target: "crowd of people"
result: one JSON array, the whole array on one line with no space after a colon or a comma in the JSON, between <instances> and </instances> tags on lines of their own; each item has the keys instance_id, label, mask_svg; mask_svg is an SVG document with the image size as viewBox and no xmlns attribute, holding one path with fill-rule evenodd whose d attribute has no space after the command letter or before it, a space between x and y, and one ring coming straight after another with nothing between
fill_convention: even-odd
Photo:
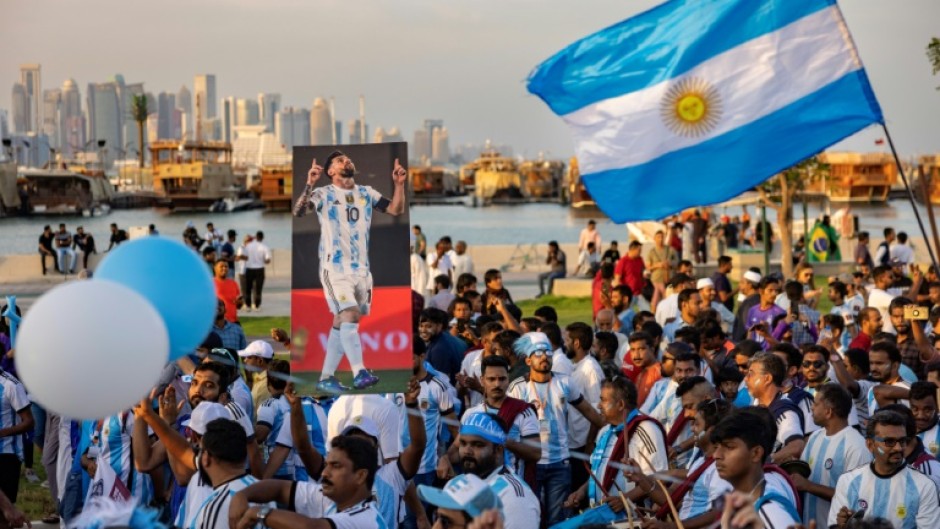
<instances>
[{"instance_id":1,"label":"crowd of people","mask_svg":"<svg viewBox=\"0 0 940 529\"><path fill-rule=\"evenodd\" d=\"M15 354L6 353L0 378L0 508L9 526L25 522L15 502L27 444L37 444L62 521L75 520L103 498L123 499L154 508L165 525L184 528L263 527L420 527L531 528L631 520L643 527L933 527L940 514L940 425L938 421L940 279L934 266L926 271L892 256L893 239L873 256L861 244L853 274L833 276L819 289L811 263L800 262L791 278L750 268L733 279L731 258L719 255L717 271L705 278L667 249L665 229L643 259L641 245L630 242L624 255L605 252L594 277L593 320L561 323L555 308L547 303L524 315L495 268L477 278L464 244L443 236L431 249L419 227L414 227L412 270L425 270L414 291L413 377L398 393L370 395L299 392L289 364L274 351L293 347L288 332L273 328L269 339L249 342L220 295L216 325L198 350L167 367L158 385L137 406L99 421L77 421L40 410L16 378Z\"/></svg>"}]
</instances>

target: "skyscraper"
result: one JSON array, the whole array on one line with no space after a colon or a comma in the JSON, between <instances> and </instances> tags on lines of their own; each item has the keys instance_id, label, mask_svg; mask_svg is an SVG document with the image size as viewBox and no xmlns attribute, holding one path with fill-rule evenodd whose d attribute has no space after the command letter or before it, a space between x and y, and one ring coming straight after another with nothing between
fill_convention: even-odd
<instances>
[{"instance_id":1,"label":"skyscraper","mask_svg":"<svg viewBox=\"0 0 940 529\"><path fill-rule=\"evenodd\" d=\"M236 104L236 124L239 126L258 125L260 120L260 115L257 101L249 99L238 98Z\"/></svg>"},{"instance_id":2,"label":"skyscraper","mask_svg":"<svg viewBox=\"0 0 940 529\"><path fill-rule=\"evenodd\" d=\"M67 79L62 85L62 117L59 134L60 138L60 147L65 158L73 158L75 153L85 145L85 118L82 111L81 98L79 88L73 79Z\"/></svg>"},{"instance_id":3,"label":"skyscraper","mask_svg":"<svg viewBox=\"0 0 940 529\"><path fill-rule=\"evenodd\" d=\"M194 84L194 89L195 97L198 97L201 102L200 114L199 118L206 122L209 119L216 118L218 113L216 89L216 80L215 75L211 74L195 75Z\"/></svg>"},{"instance_id":4,"label":"skyscraper","mask_svg":"<svg viewBox=\"0 0 940 529\"><path fill-rule=\"evenodd\" d=\"M8 120L8 113L5 109L0 109L0 138L7 138L10 136L10 132ZM0 156L4 156L6 153L0 152Z\"/></svg>"},{"instance_id":5,"label":"skyscraper","mask_svg":"<svg viewBox=\"0 0 940 529\"><path fill-rule=\"evenodd\" d=\"M373 143L382 143L399 142L404 141L400 129L397 127L390 127L387 131L380 127L378 127L375 132L373 139Z\"/></svg>"},{"instance_id":6,"label":"skyscraper","mask_svg":"<svg viewBox=\"0 0 940 529\"><path fill-rule=\"evenodd\" d=\"M21 83L14 83L12 91L12 105L13 127L13 132L26 134L29 128L31 110L30 101L25 86Z\"/></svg>"},{"instance_id":7,"label":"skyscraper","mask_svg":"<svg viewBox=\"0 0 940 529\"><path fill-rule=\"evenodd\" d=\"M157 98L157 114L156 127L154 139L174 139L172 123L173 114L176 109L175 100L175 95L167 92L160 92Z\"/></svg>"},{"instance_id":8,"label":"skyscraper","mask_svg":"<svg viewBox=\"0 0 940 529\"><path fill-rule=\"evenodd\" d=\"M284 148L289 153L293 147L298 146L310 145L311 122L310 124L311 114L307 109L287 107L276 113L275 120L275 133L277 140Z\"/></svg>"},{"instance_id":9,"label":"skyscraper","mask_svg":"<svg viewBox=\"0 0 940 529\"><path fill-rule=\"evenodd\" d=\"M41 68L39 64L22 64L20 67L21 79L21 83L24 87L29 100L29 105L30 111L29 115L28 132L39 132L41 124L41 99L42 95L41 80Z\"/></svg>"},{"instance_id":10,"label":"skyscraper","mask_svg":"<svg viewBox=\"0 0 940 529\"><path fill-rule=\"evenodd\" d=\"M313 106L310 112L310 140L312 145L329 145L333 143L332 117L328 103L322 98L318 97L313 101Z\"/></svg>"},{"instance_id":11,"label":"skyscraper","mask_svg":"<svg viewBox=\"0 0 940 529\"><path fill-rule=\"evenodd\" d=\"M43 91L43 113L42 132L48 137L50 142L49 147L57 150L61 149L62 139L60 133L61 124L63 120L62 105L62 92L58 89L49 89Z\"/></svg>"},{"instance_id":12,"label":"skyscraper","mask_svg":"<svg viewBox=\"0 0 940 529\"><path fill-rule=\"evenodd\" d=\"M181 112L181 129L183 135L192 130L192 124L190 121L193 115L193 99L190 91L184 84L179 90L176 97L176 104Z\"/></svg>"},{"instance_id":13,"label":"skyscraper","mask_svg":"<svg viewBox=\"0 0 940 529\"><path fill-rule=\"evenodd\" d=\"M106 156L104 162L108 164L115 159L124 145L123 140L123 126L120 108L120 101L117 81L106 83L90 83L88 87L87 96L89 139L96 141L105 140Z\"/></svg>"},{"instance_id":14,"label":"skyscraper","mask_svg":"<svg viewBox=\"0 0 940 529\"><path fill-rule=\"evenodd\" d=\"M275 132L275 121L276 115L281 106L281 95L276 93L259 93L257 97L260 115L260 122L267 127L267 131Z\"/></svg>"},{"instance_id":15,"label":"skyscraper","mask_svg":"<svg viewBox=\"0 0 940 529\"><path fill-rule=\"evenodd\" d=\"M347 125L349 129L349 144L360 144L368 142L368 127L367 123L364 127L360 119L347 120ZM363 136L363 127L365 129L365 133Z\"/></svg>"},{"instance_id":16,"label":"skyscraper","mask_svg":"<svg viewBox=\"0 0 940 529\"><path fill-rule=\"evenodd\" d=\"M236 98L231 96L223 98L221 106L221 137L222 141L231 143L234 139L233 128L237 123L237 103Z\"/></svg>"},{"instance_id":17,"label":"skyscraper","mask_svg":"<svg viewBox=\"0 0 940 529\"><path fill-rule=\"evenodd\" d=\"M431 158L433 163L442 164L449 162L450 158L449 137L446 127L442 127L440 128L434 128L432 134L432 147Z\"/></svg>"},{"instance_id":18,"label":"skyscraper","mask_svg":"<svg viewBox=\"0 0 940 529\"><path fill-rule=\"evenodd\" d=\"M409 153L413 160L422 164L430 159L432 154L430 146L431 142L430 135L426 129L417 129L414 133L412 145Z\"/></svg>"}]
</instances>

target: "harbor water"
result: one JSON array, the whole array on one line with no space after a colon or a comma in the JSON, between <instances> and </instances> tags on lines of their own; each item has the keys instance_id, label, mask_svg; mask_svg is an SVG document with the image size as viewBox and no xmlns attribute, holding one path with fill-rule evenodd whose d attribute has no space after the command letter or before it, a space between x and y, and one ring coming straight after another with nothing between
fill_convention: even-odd
<instances>
[{"instance_id":1,"label":"harbor water","mask_svg":"<svg viewBox=\"0 0 940 529\"><path fill-rule=\"evenodd\" d=\"M449 235L455 240L466 240L470 245L517 244L544 244L551 240L574 243L589 219L596 219L605 247L610 240L627 241L629 237L626 226L615 224L598 212L583 211L556 204L525 204L521 205L495 205L477 208L460 205L418 205L411 208L411 224L421 226L430 244L442 235ZM179 238L188 222L193 222L201 234L206 231L206 223L211 222L223 232L233 228L239 233L239 241L247 233L264 231L266 243L273 248L291 248L291 218L290 212L270 212L255 210L230 213L172 213L164 209L139 209L135 210L116 210L100 217L54 216L15 217L0 219L0 255L37 253L38 239L44 225L49 224L55 229L62 221L73 234L79 224L94 236L99 253L107 248L110 235L109 225L114 222L122 229L153 224L162 235ZM881 205L851 205L850 214L859 216L859 230L869 231L875 244L880 241L883 228L887 226L906 232L915 239L920 236L913 210L908 201L893 200ZM740 216L743 212L740 206L718 207L713 210L716 215ZM793 215L798 226L802 226L802 204L796 203ZM817 206L809 205L810 225L821 212ZM746 209L753 220L759 218L760 211L752 206ZM774 222L774 211L767 209L769 221ZM926 214L921 206L922 217L927 225Z\"/></svg>"}]
</instances>

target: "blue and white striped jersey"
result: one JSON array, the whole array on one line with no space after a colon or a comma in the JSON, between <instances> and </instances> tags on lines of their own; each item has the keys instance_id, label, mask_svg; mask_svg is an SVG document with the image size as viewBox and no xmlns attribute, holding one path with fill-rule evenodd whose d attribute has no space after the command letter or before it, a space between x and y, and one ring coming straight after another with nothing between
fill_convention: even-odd
<instances>
[{"instance_id":1,"label":"blue and white striped jersey","mask_svg":"<svg viewBox=\"0 0 940 529\"><path fill-rule=\"evenodd\" d=\"M935 422L933 427L923 432L917 434L923 443L925 450L935 457L940 456L940 420Z\"/></svg>"},{"instance_id":2,"label":"blue and white striped jersey","mask_svg":"<svg viewBox=\"0 0 940 529\"><path fill-rule=\"evenodd\" d=\"M421 390L418 399L418 408L423 414L426 430L426 437L427 441L418 474L424 474L435 470L438 460L439 439L443 424L440 417L454 412L454 403L448 389L449 383L429 373L420 383ZM407 424L407 414L402 414L401 444L404 448L410 445L410 436Z\"/></svg>"},{"instance_id":3,"label":"blue and white striped jersey","mask_svg":"<svg viewBox=\"0 0 940 529\"><path fill-rule=\"evenodd\" d=\"M259 481L251 475L246 474L215 487L210 495L204 501L190 524L188 529L229 529L228 513L232 497L238 492ZM268 506L275 507L274 503L269 503Z\"/></svg>"},{"instance_id":4,"label":"blue and white striped jersey","mask_svg":"<svg viewBox=\"0 0 940 529\"><path fill-rule=\"evenodd\" d=\"M149 474L137 472L131 457L131 436L135 419L133 412L127 411L106 418L101 421L99 430L100 448L97 458L97 471L92 481L105 480L103 494L108 495L113 484L107 481L116 479L128 486L133 500L145 504L151 500L153 495L153 486ZM95 491L89 490L89 496Z\"/></svg>"},{"instance_id":5,"label":"blue and white striped jersey","mask_svg":"<svg viewBox=\"0 0 940 529\"><path fill-rule=\"evenodd\" d=\"M804 448L801 459L807 462L811 470L810 481L834 489L839 478L846 472L867 464L872 460L871 454L866 445L864 437L852 427L847 427L832 436L827 436L824 428L811 434ZM806 494L803 506L803 521L808 524L810 520L815 519L819 527L826 527L830 508L830 502L812 494Z\"/></svg>"},{"instance_id":6,"label":"blue and white striped jersey","mask_svg":"<svg viewBox=\"0 0 940 529\"><path fill-rule=\"evenodd\" d=\"M541 514L541 507L538 499L528 485L507 468L500 468L492 472L490 476L485 478L487 484L499 498L503 508L504 529L534 529L538 527Z\"/></svg>"},{"instance_id":7,"label":"blue and white striped jersey","mask_svg":"<svg viewBox=\"0 0 940 529\"><path fill-rule=\"evenodd\" d=\"M307 517L316 519L327 518L331 526L337 529L385 529L398 526L388 526L376 503L374 498L358 503L343 511L337 513L335 503L324 495L320 484L315 482L296 483L291 501L287 508Z\"/></svg>"},{"instance_id":8,"label":"blue and white striped jersey","mask_svg":"<svg viewBox=\"0 0 940 529\"><path fill-rule=\"evenodd\" d=\"M19 380L7 372L0 370L0 429L12 428L21 422L17 413L29 408L30 404L25 388ZM24 457L23 450L22 435L0 437L0 454L14 454L22 461Z\"/></svg>"},{"instance_id":9,"label":"blue and white striped jersey","mask_svg":"<svg viewBox=\"0 0 940 529\"><path fill-rule=\"evenodd\" d=\"M307 196L311 207L315 208L321 229L319 251L320 269L340 274L363 274L369 272L369 257L368 253L371 222L373 210L377 209L383 212L388 203L377 190L369 186L357 185L352 190L343 190L331 184L313 189Z\"/></svg>"},{"instance_id":10,"label":"blue and white striped jersey","mask_svg":"<svg viewBox=\"0 0 940 529\"><path fill-rule=\"evenodd\" d=\"M877 381L869 388L867 395L867 401L869 417L876 413L879 408L874 392L874 387L878 385ZM902 379L900 379L889 385L906 389L910 389L911 383ZM910 404L908 400L898 400L896 402L909 408Z\"/></svg>"},{"instance_id":11,"label":"blue and white striped jersey","mask_svg":"<svg viewBox=\"0 0 940 529\"><path fill-rule=\"evenodd\" d=\"M263 445L263 457L266 463L278 444L291 448L290 454L276 472L274 478L295 480L296 453L293 449L294 444L290 433L290 405L283 395L277 398L269 398L259 407L257 422L258 426L264 425L270 429Z\"/></svg>"},{"instance_id":12,"label":"blue and white striped jersey","mask_svg":"<svg viewBox=\"0 0 940 529\"><path fill-rule=\"evenodd\" d=\"M682 407L681 400L676 394L676 390L679 386L670 378L664 378L655 382L647 398L644 403L640 408L641 412L658 420L667 432L671 429L673 424L682 412Z\"/></svg>"},{"instance_id":13,"label":"blue and white striped jersey","mask_svg":"<svg viewBox=\"0 0 940 529\"><path fill-rule=\"evenodd\" d=\"M865 518L883 518L889 521L896 529L908 529L934 527L940 517L940 501L937 488L928 477L907 466L902 466L892 475L883 478L875 474L871 465L864 465L839 477L829 512L828 525L836 525L838 512L845 506L854 511L865 509Z\"/></svg>"},{"instance_id":14,"label":"blue and white striped jersey","mask_svg":"<svg viewBox=\"0 0 940 529\"><path fill-rule=\"evenodd\" d=\"M555 373L548 383L535 383L522 376L511 383L508 390L509 396L528 402L535 406L539 423L540 437L542 445L542 456L537 464L547 464L560 462L569 458L568 431L568 403L576 407L583 399L581 388L570 377Z\"/></svg>"},{"instance_id":15,"label":"blue and white striped jersey","mask_svg":"<svg viewBox=\"0 0 940 529\"><path fill-rule=\"evenodd\" d=\"M685 520L698 516L712 509L717 499L722 497L733 489L730 483L722 479L718 474L716 465L711 461L708 468L702 473L684 497L679 512L680 519ZM689 469L689 474L694 473L707 459L703 457L694 461Z\"/></svg>"}]
</instances>

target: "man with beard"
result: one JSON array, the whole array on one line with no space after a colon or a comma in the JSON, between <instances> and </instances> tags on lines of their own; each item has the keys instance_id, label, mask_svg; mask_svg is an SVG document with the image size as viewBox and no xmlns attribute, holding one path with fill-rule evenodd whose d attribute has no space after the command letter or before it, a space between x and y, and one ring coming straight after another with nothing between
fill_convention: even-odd
<instances>
[{"instance_id":1,"label":"man with beard","mask_svg":"<svg viewBox=\"0 0 940 529\"><path fill-rule=\"evenodd\" d=\"M170 385L158 399L160 415L153 411L152 402L156 395L143 399L134 409L135 420L133 428L132 443L134 459L139 471L149 472L168 462L175 481L170 502L170 513L177 527L189 527L201 505L212 492L212 484L200 473L195 482L190 482L198 470L195 446L198 441L190 433L192 423L184 424L193 417L186 415L179 416L175 389ZM188 405L195 411L200 403L217 403L228 384L223 365L212 362L196 365L188 395ZM229 418L239 423L244 430L247 449L247 458L253 475L260 476L262 471L262 460L251 422L246 411L234 402L229 402L223 406ZM148 435L149 426L157 440L152 440Z\"/></svg>"},{"instance_id":2,"label":"man with beard","mask_svg":"<svg viewBox=\"0 0 940 529\"><path fill-rule=\"evenodd\" d=\"M642 490L626 480L624 474L610 464L626 460L628 465L638 467L647 475L663 472L669 469L665 444L665 433L661 425L654 419L640 413L637 407L637 395L635 386L627 379L620 378L603 383L601 397L601 408L605 424L598 434L597 443L590 458L592 472L601 483L590 481L569 496L565 506L574 509L586 499L595 504L606 503L616 512L622 512L625 507L621 498L615 491L623 491L629 499L636 500L649 493L649 490Z\"/></svg>"},{"instance_id":3,"label":"man with beard","mask_svg":"<svg viewBox=\"0 0 940 529\"><path fill-rule=\"evenodd\" d=\"M940 490L940 462L931 454L927 452L920 438L916 436L916 421L911 411L908 407L898 404L890 404L881 409L895 412L905 418L905 428L909 441L904 450L905 464L929 477Z\"/></svg>"},{"instance_id":4,"label":"man with beard","mask_svg":"<svg viewBox=\"0 0 940 529\"><path fill-rule=\"evenodd\" d=\"M426 344L427 358L433 368L438 372L446 376L451 384L456 384L456 374L460 371L467 346L465 342L445 331L448 320L447 313L442 310L434 308L427 308L420 312L418 327L420 339Z\"/></svg>"},{"instance_id":5,"label":"man with beard","mask_svg":"<svg viewBox=\"0 0 940 529\"><path fill-rule=\"evenodd\" d=\"M603 371L596 359L590 354L594 339L594 332L586 323L576 322L566 326L565 344L574 368L571 374L571 378L582 390L583 397L596 410L600 400L601 383L605 380ZM570 450L575 453L586 456L589 442L594 440L587 437L590 427L588 420L569 404L568 442ZM572 488L578 488L590 478L582 465L574 465L572 469Z\"/></svg>"},{"instance_id":6,"label":"man with beard","mask_svg":"<svg viewBox=\"0 0 940 529\"><path fill-rule=\"evenodd\" d=\"M940 423L938 419L937 387L934 383L926 381L919 381L912 384L909 398L910 408L916 422L917 435L921 440L927 450L935 457L940 456Z\"/></svg>"},{"instance_id":7,"label":"man with beard","mask_svg":"<svg viewBox=\"0 0 940 529\"><path fill-rule=\"evenodd\" d=\"M736 342L744 339L747 333L748 329L746 322L750 309L760 303L760 293L758 287L762 279L760 273L757 271L749 269L743 273L742 279L739 283L738 308L736 312L735 324L732 333L732 337Z\"/></svg>"},{"instance_id":8,"label":"man with beard","mask_svg":"<svg viewBox=\"0 0 940 529\"><path fill-rule=\"evenodd\" d=\"M904 297L898 297L891 301L889 308L890 320L895 329L897 336L897 346L901 355L901 362L912 370L919 380L923 380L925 376L925 368L926 364L936 359L936 352L929 342L921 322L916 320L909 320L904 318L904 307L914 303L909 299ZM922 306L919 310L926 310Z\"/></svg>"},{"instance_id":9,"label":"man with beard","mask_svg":"<svg viewBox=\"0 0 940 529\"><path fill-rule=\"evenodd\" d=\"M328 156L324 167L317 166L315 158L308 173L307 184L294 208L294 215L299 217L315 209L320 225L319 265L321 282L328 293L328 307L334 316L331 331L327 343L325 359L317 389L322 392L338 394L346 389L335 376L335 372L345 354L354 375L353 386L358 390L376 385L380 380L365 368L362 356L362 347L359 335L359 319L368 314L371 305L373 284L369 258L369 234L374 209L397 217L404 212L407 171L396 158L392 172L394 191L391 201L371 187L356 184L354 178L357 172L353 161L341 151L334 151ZM331 181L328 186L314 187L324 171Z\"/></svg>"},{"instance_id":10,"label":"man with beard","mask_svg":"<svg viewBox=\"0 0 940 529\"><path fill-rule=\"evenodd\" d=\"M483 388L480 382L483 358L497 354L494 341L497 334L503 330L502 323L491 321L483 325L480 330L480 340L482 347L466 354L463 359L460 372L456 375L458 395L467 407L477 406L484 400Z\"/></svg>"},{"instance_id":11,"label":"man with beard","mask_svg":"<svg viewBox=\"0 0 940 529\"><path fill-rule=\"evenodd\" d=\"M624 372L636 385L638 393L638 405L642 406L650 392L654 383L662 378L661 365L654 357L655 343L653 337L646 332L641 331L630 334L629 341L630 349L628 353L630 363L624 362Z\"/></svg>"},{"instance_id":12,"label":"man with beard","mask_svg":"<svg viewBox=\"0 0 940 529\"><path fill-rule=\"evenodd\" d=\"M503 506L504 524L505 529L536 529L539 525L541 510L538 500L530 487L509 469L504 466L506 437L505 428L497 416L487 413L467 412L462 422L458 441L460 462L465 473L477 476L484 480L498 496Z\"/></svg>"},{"instance_id":13,"label":"man with beard","mask_svg":"<svg viewBox=\"0 0 940 529\"><path fill-rule=\"evenodd\" d=\"M735 316L727 306L718 299L718 291L715 284L712 279L708 278L698 279L696 286L699 292L701 300L701 306L700 311L703 312L709 309L714 310L722 327L725 332L731 332L735 321Z\"/></svg>"},{"instance_id":14,"label":"man with beard","mask_svg":"<svg viewBox=\"0 0 940 529\"><path fill-rule=\"evenodd\" d=\"M897 347L887 342L880 342L873 345L869 353L870 379L877 384L869 389L867 398L869 414L873 415L881 406L894 403L900 403L909 407L907 399L911 383L906 382L900 375L901 356Z\"/></svg>"},{"instance_id":15,"label":"man with beard","mask_svg":"<svg viewBox=\"0 0 940 529\"><path fill-rule=\"evenodd\" d=\"M873 462L842 475L837 482L827 522L830 527L845 527L849 519L861 511L864 518L885 518L896 528L919 527L932 527L940 517L937 490L930 478L904 465L904 449L911 441L906 432L904 417L892 411L885 410L872 414L866 429L866 445L873 458Z\"/></svg>"},{"instance_id":16,"label":"man with beard","mask_svg":"<svg viewBox=\"0 0 940 529\"><path fill-rule=\"evenodd\" d=\"M632 307L633 295L632 289L628 285L624 284L614 287L611 291L611 307L620 321L620 328L623 333L628 334L632 332L635 313Z\"/></svg>"},{"instance_id":17,"label":"man with beard","mask_svg":"<svg viewBox=\"0 0 940 529\"><path fill-rule=\"evenodd\" d=\"M259 480L245 472L247 456L246 444L247 440L244 430L237 422L223 418L217 418L206 424L204 434L201 440L201 449L197 455L200 472L206 482L211 483L213 487L211 494L203 501L196 512L190 525L185 527L204 529L230 529L229 518L223 514L228 512L233 497L237 492ZM274 504L270 504L261 508L271 509Z\"/></svg>"},{"instance_id":18,"label":"man with beard","mask_svg":"<svg viewBox=\"0 0 940 529\"><path fill-rule=\"evenodd\" d=\"M688 459L688 455L683 456L687 451L680 447L690 436L688 421L684 416L681 398L676 391L685 381L701 375L701 358L685 344L677 343L670 344L663 356L663 374L667 375L667 365L671 364L671 377L658 380L641 411L660 422L667 434L667 444L670 448L670 455L676 458L676 466L683 467Z\"/></svg>"},{"instance_id":19,"label":"man with beard","mask_svg":"<svg viewBox=\"0 0 940 529\"><path fill-rule=\"evenodd\" d=\"M807 477L794 473L790 477L799 491L806 493L803 509L804 521L807 523L814 518L819 526L825 526L835 485L841 475L848 471L870 462L871 456L866 447L864 437L855 429L850 427L849 418L853 407L851 397L846 390L837 384L826 383L815 387L815 398L812 410L812 420L821 428L809 436L801 458L808 463L811 474Z\"/></svg>"},{"instance_id":20,"label":"man with beard","mask_svg":"<svg viewBox=\"0 0 940 529\"><path fill-rule=\"evenodd\" d=\"M230 525L239 529L250 529L259 525L271 529L384 529L388 527L373 500L373 485L376 478L378 467L376 446L366 439L354 434L334 437L326 457L321 482L291 482L275 480L265 480L242 490L233 498L227 516ZM248 502L257 497L274 497L279 504L288 506L288 510L265 507L248 507Z\"/></svg>"},{"instance_id":21,"label":"man with beard","mask_svg":"<svg viewBox=\"0 0 940 529\"><path fill-rule=\"evenodd\" d=\"M541 456L538 419L532 405L507 395L509 384L509 362L501 356L492 355L483 359L481 369L482 373L481 377L484 401L478 405L467 409L464 415L464 420L474 414L493 414L499 417L507 427L504 443L505 447L504 453L505 459L503 466L511 470L520 476L525 476L523 464L535 465ZM448 454L441 457L448 457L451 463L457 463L459 443L454 443L448 450Z\"/></svg>"},{"instance_id":22,"label":"man with beard","mask_svg":"<svg viewBox=\"0 0 940 529\"><path fill-rule=\"evenodd\" d=\"M678 296L679 317L663 326L663 333L668 342L675 341L675 332L681 328L694 325L701 309L701 298L698 290L692 288L688 288L681 291Z\"/></svg>"},{"instance_id":23,"label":"man with beard","mask_svg":"<svg viewBox=\"0 0 940 529\"><path fill-rule=\"evenodd\" d=\"M817 395L818 389L833 382L832 376L834 372L829 363L830 352L823 345L811 345L806 347L800 367L806 385L803 390L814 398L809 400L810 413L805 415L815 416L815 407L812 401ZM848 425L854 427L859 425L858 413L852 404L847 417ZM819 427L824 426L816 420L812 421ZM806 428L807 433L814 433L812 429Z\"/></svg>"},{"instance_id":24,"label":"man with beard","mask_svg":"<svg viewBox=\"0 0 940 529\"><path fill-rule=\"evenodd\" d=\"M419 468L413 478L415 485L432 484L434 480L436 467L439 462L437 456L442 425L447 421L452 439L457 437L457 428L451 425L456 419L455 406L452 400L447 382L428 372L425 365L427 354L424 348L416 346L413 351L413 373L420 384L420 393L417 399L417 407L408 409L421 412L426 431L426 446ZM403 523L407 527L415 527L415 514L409 511ZM402 431L402 446L407 448L412 442L406 429Z\"/></svg>"},{"instance_id":25,"label":"man with beard","mask_svg":"<svg viewBox=\"0 0 940 529\"><path fill-rule=\"evenodd\" d=\"M542 452L536 471L537 488L536 493L548 512L543 512L544 521L550 526L566 518L563 502L570 492L571 476L568 440L569 404L588 419L592 426L587 438L592 439L596 429L604 425L603 420L584 398L578 385L567 376L552 374L551 345L544 341L533 342L524 338L519 341L528 341L532 346L518 352L524 356L530 369L528 376L517 379L510 384L509 395L534 405L538 417Z\"/></svg>"}]
</instances>

